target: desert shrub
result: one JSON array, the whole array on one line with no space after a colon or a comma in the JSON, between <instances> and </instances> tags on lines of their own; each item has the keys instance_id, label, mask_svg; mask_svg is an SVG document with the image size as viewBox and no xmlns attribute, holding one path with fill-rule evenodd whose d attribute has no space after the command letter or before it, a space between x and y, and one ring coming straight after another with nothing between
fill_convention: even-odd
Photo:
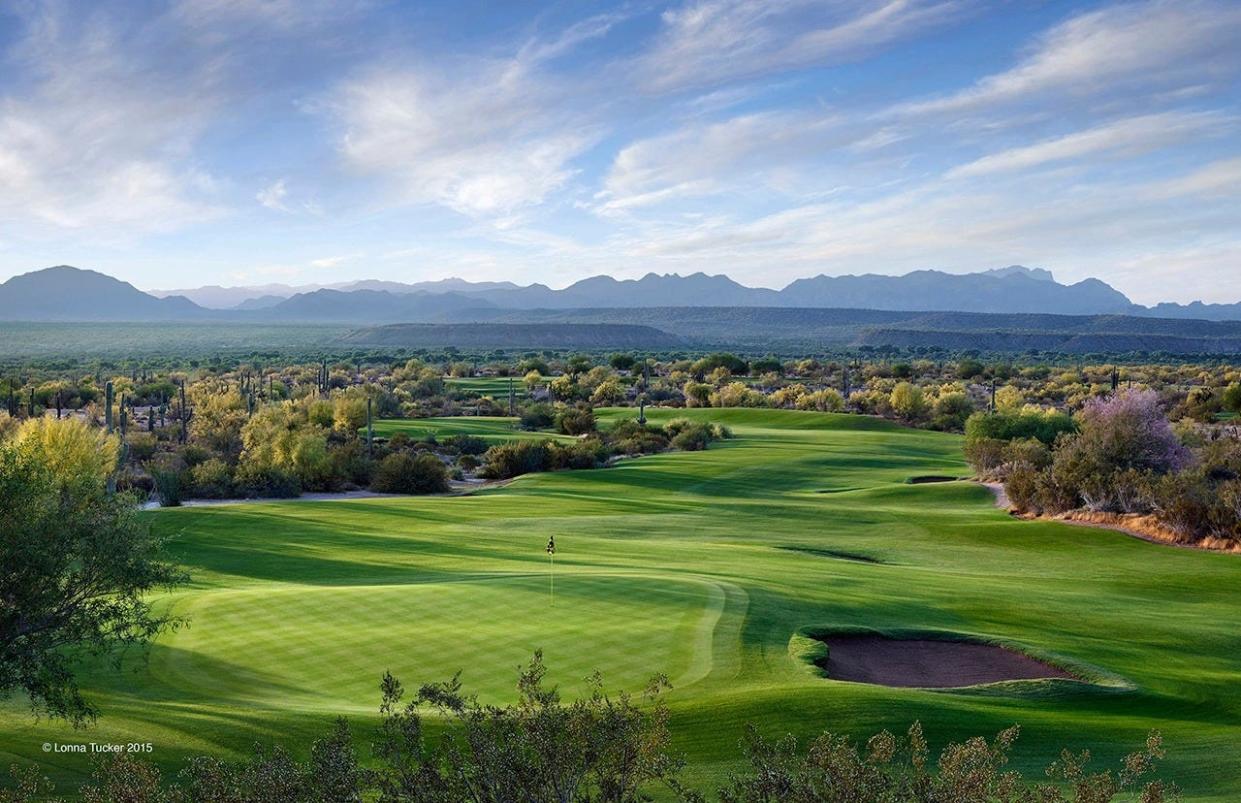
<instances>
[{"instance_id":1,"label":"desert shrub","mask_svg":"<svg viewBox=\"0 0 1241 803\"><path fill-rule=\"evenodd\" d=\"M935 401L932 408L932 425L937 429L947 431L957 431L963 428L966 421L973 412L973 405L966 393L960 391L942 392Z\"/></svg>"},{"instance_id":2,"label":"desert shrub","mask_svg":"<svg viewBox=\"0 0 1241 803\"><path fill-rule=\"evenodd\" d=\"M1147 391L1136 391L1090 400L1080 414L1081 428L1077 434L1064 437L1057 446L1051 471L1057 483L1073 493L1090 510L1117 512L1140 512L1144 509L1142 485L1147 482L1145 475L1162 475L1187 467L1193 455L1181 443L1158 407L1157 394Z\"/></svg>"},{"instance_id":3,"label":"desert shrub","mask_svg":"<svg viewBox=\"0 0 1241 803\"><path fill-rule=\"evenodd\" d=\"M228 464L217 458L212 458L189 469L189 485L191 494L195 497L202 498L227 498L232 495L233 487L232 472Z\"/></svg>"},{"instance_id":4,"label":"desert shrub","mask_svg":"<svg viewBox=\"0 0 1241 803\"><path fill-rule=\"evenodd\" d=\"M625 399L626 391L619 381L614 378L610 378L596 385L590 396L590 402L595 405L605 406L617 404Z\"/></svg>"},{"instance_id":5,"label":"desert shrub","mask_svg":"<svg viewBox=\"0 0 1241 803\"><path fill-rule=\"evenodd\" d=\"M556 416L557 430L566 435L581 435L596 431L596 421L592 408L584 406L562 408Z\"/></svg>"},{"instance_id":6,"label":"desert shrub","mask_svg":"<svg viewBox=\"0 0 1241 803\"><path fill-rule=\"evenodd\" d=\"M457 462L461 469L468 471L473 471L480 465L478 458L472 454L465 454L460 456Z\"/></svg>"},{"instance_id":7,"label":"desert shrub","mask_svg":"<svg viewBox=\"0 0 1241 803\"><path fill-rule=\"evenodd\" d=\"M705 449L711 440L711 434L708 427L698 426L684 429L672 438L670 445L674 448L685 451L696 451Z\"/></svg>"},{"instance_id":8,"label":"desert shrub","mask_svg":"<svg viewBox=\"0 0 1241 803\"><path fill-rule=\"evenodd\" d=\"M973 359L964 359L957 363L955 374L960 379L971 379L982 375L985 370L985 366L977 360Z\"/></svg>"},{"instance_id":9,"label":"desert shrub","mask_svg":"<svg viewBox=\"0 0 1241 803\"><path fill-rule=\"evenodd\" d=\"M127 437L126 442L128 446L128 459L134 461L144 461L149 459L155 454L158 441L154 434L148 433L132 433Z\"/></svg>"},{"instance_id":10,"label":"desert shrub","mask_svg":"<svg viewBox=\"0 0 1241 803\"><path fill-rule=\"evenodd\" d=\"M630 418L620 422L612 427L605 435L608 443L617 451L626 455L649 454L656 453L668 448L669 438L662 428L641 424Z\"/></svg>"},{"instance_id":11,"label":"desert shrub","mask_svg":"<svg viewBox=\"0 0 1241 803\"><path fill-rule=\"evenodd\" d=\"M375 463L368 454L364 440L357 438L352 438L343 443L338 444L329 450L332 476L346 483L360 487L369 486Z\"/></svg>"},{"instance_id":12,"label":"desert shrub","mask_svg":"<svg viewBox=\"0 0 1241 803\"><path fill-rule=\"evenodd\" d=\"M189 444L180 449L180 457L184 461L185 465L191 468L213 457L214 456L210 449L196 444Z\"/></svg>"},{"instance_id":13,"label":"desert shrub","mask_svg":"<svg viewBox=\"0 0 1241 803\"><path fill-rule=\"evenodd\" d=\"M477 456L485 453L489 447L488 443L481 437L466 434L451 436L445 439L444 446L454 450L463 455ZM397 448L395 443L392 448Z\"/></svg>"},{"instance_id":14,"label":"desert shrub","mask_svg":"<svg viewBox=\"0 0 1241 803\"><path fill-rule=\"evenodd\" d=\"M741 375L747 373L747 363L731 353L713 353L694 362L691 369L694 374L699 375L708 374L717 369L723 368L733 375Z\"/></svg>"},{"instance_id":15,"label":"desert shrub","mask_svg":"<svg viewBox=\"0 0 1241 803\"><path fill-rule=\"evenodd\" d=\"M551 440L542 441L518 441L500 444L489 448L483 456L483 464L480 472L481 476L491 479L505 479L528 473L552 470Z\"/></svg>"},{"instance_id":16,"label":"desert shrub","mask_svg":"<svg viewBox=\"0 0 1241 803\"><path fill-rule=\"evenodd\" d=\"M889 399L889 403L892 410L901 419L912 422L922 419L926 415L928 408L923 389L909 382L900 382L892 390Z\"/></svg>"},{"instance_id":17,"label":"desert shrub","mask_svg":"<svg viewBox=\"0 0 1241 803\"><path fill-rule=\"evenodd\" d=\"M1023 438L1010 441L1002 446L1002 459L1005 464L1011 466L1020 466L1040 470L1050 467L1053 460L1052 451L1044 444L1035 438Z\"/></svg>"},{"instance_id":18,"label":"desert shrub","mask_svg":"<svg viewBox=\"0 0 1241 803\"><path fill-rule=\"evenodd\" d=\"M553 444L551 451L552 469L588 469L597 467L609 457L610 453L606 446L598 438L592 438L575 443L565 445Z\"/></svg>"},{"instance_id":19,"label":"desert shrub","mask_svg":"<svg viewBox=\"0 0 1241 803\"><path fill-rule=\"evenodd\" d=\"M300 495L302 491L301 483L295 474L273 466L248 463L242 462L236 471L234 487L241 496L264 498L294 498Z\"/></svg>"},{"instance_id":20,"label":"desert shrub","mask_svg":"<svg viewBox=\"0 0 1241 803\"><path fill-rule=\"evenodd\" d=\"M425 453L414 455L403 452L387 455L376 468L371 486L373 490L385 493L416 494L440 493L449 490L448 470L440 459L431 454Z\"/></svg>"},{"instance_id":21,"label":"desert shrub","mask_svg":"<svg viewBox=\"0 0 1241 803\"><path fill-rule=\"evenodd\" d=\"M1012 801L1037 801L1041 803L1108 803L1126 792L1147 803L1177 799L1174 786L1153 777L1157 761L1165 756L1160 734L1151 732L1144 748L1123 758L1121 771L1089 772L1089 753L1076 754L1066 751L1045 771L1049 781L1028 781L1007 765L1020 728L1011 727L990 740L975 737L962 743L949 743L933 762L920 725L915 722L904 740L884 731L860 746L848 738L825 732L815 739L803 755L792 737L771 741L762 737L752 725L743 744L749 767L731 776L719 796L722 803L853 803L864 800L897 803Z\"/></svg>"},{"instance_id":22,"label":"desert shrub","mask_svg":"<svg viewBox=\"0 0 1241 803\"><path fill-rule=\"evenodd\" d=\"M1021 438L1034 438L1051 447L1061 433L1076 432L1077 426L1072 417L1057 411L1021 411L1019 412L975 413L968 418L965 425L966 442L988 438L1005 441Z\"/></svg>"},{"instance_id":23,"label":"desert shrub","mask_svg":"<svg viewBox=\"0 0 1241 803\"><path fill-rule=\"evenodd\" d=\"M553 408L547 404L538 403L528 405L521 410L519 424L522 429L531 430L545 429L553 425L556 417Z\"/></svg>"},{"instance_id":24,"label":"desert shrub","mask_svg":"<svg viewBox=\"0 0 1241 803\"><path fill-rule=\"evenodd\" d=\"M187 473L185 465L176 455L163 454L156 457L147 467L152 479L155 491L160 500L160 504L167 507L179 506L184 499L187 489Z\"/></svg>"},{"instance_id":25,"label":"desert shrub","mask_svg":"<svg viewBox=\"0 0 1241 803\"><path fill-rule=\"evenodd\" d=\"M1241 383L1234 382L1227 387L1222 395L1222 406L1227 410L1234 412L1241 413Z\"/></svg>"},{"instance_id":26,"label":"desert shrub","mask_svg":"<svg viewBox=\"0 0 1241 803\"><path fill-rule=\"evenodd\" d=\"M769 406L767 397L762 393L749 387L741 382L732 382L723 386L717 391L710 393L709 400L711 406L721 408L752 407L756 408Z\"/></svg>"},{"instance_id":27,"label":"desert shrub","mask_svg":"<svg viewBox=\"0 0 1241 803\"><path fill-rule=\"evenodd\" d=\"M832 388L828 388L808 393L797 398L795 405L798 410L815 410L823 412L841 412L845 406L845 401L840 392Z\"/></svg>"},{"instance_id":28,"label":"desert shrub","mask_svg":"<svg viewBox=\"0 0 1241 803\"><path fill-rule=\"evenodd\" d=\"M494 446L485 453L479 475L491 479L505 479L528 473L566 469L585 469L599 467L611 454L611 449L600 438L588 438L578 442L562 445L550 440L538 441L517 441Z\"/></svg>"},{"instance_id":29,"label":"desert shrub","mask_svg":"<svg viewBox=\"0 0 1241 803\"><path fill-rule=\"evenodd\" d=\"M971 439L967 438L964 447L964 456L974 470L985 477L991 475L1006 462L1006 441L997 438L985 437L980 437Z\"/></svg>"},{"instance_id":30,"label":"desert shrub","mask_svg":"<svg viewBox=\"0 0 1241 803\"><path fill-rule=\"evenodd\" d=\"M1041 501L1042 481L1043 472L1024 464L1013 468L1008 472L1004 481L1005 492L1014 510L1018 511L1038 514L1045 511Z\"/></svg>"}]
</instances>

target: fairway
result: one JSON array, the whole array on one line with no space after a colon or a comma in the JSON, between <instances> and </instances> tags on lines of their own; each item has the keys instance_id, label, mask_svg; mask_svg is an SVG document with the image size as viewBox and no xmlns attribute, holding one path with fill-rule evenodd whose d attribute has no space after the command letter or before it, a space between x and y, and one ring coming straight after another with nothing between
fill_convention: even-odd
<instances>
[{"instance_id":1,"label":"fairway","mask_svg":"<svg viewBox=\"0 0 1241 803\"><path fill-rule=\"evenodd\" d=\"M418 440L433 436L438 439L461 435L476 436L490 443L514 440L543 440L548 438L566 441L576 440L575 438L546 431L530 431L518 429L518 418L488 416L411 419L381 419L374 423L375 436L388 438L399 432L408 435L411 439Z\"/></svg>"},{"instance_id":2,"label":"fairway","mask_svg":"<svg viewBox=\"0 0 1241 803\"><path fill-rule=\"evenodd\" d=\"M510 377L470 377L462 378L452 377L444 379L447 389L463 393L479 396L489 396L498 401L504 402L508 399L510 391ZM520 376L512 379L511 388L516 399L525 399L528 394L525 383Z\"/></svg>"},{"instance_id":3,"label":"fairway","mask_svg":"<svg viewBox=\"0 0 1241 803\"><path fill-rule=\"evenodd\" d=\"M85 688L104 713L96 727L77 735L60 723L35 722L17 700L0 707L0 763L37 761L64 785L85 778L88 757L42 753L43 741L153 741L155 759L173 770L187 754L209 751L238 757L257 740L302 746L345 713L366 744L378 704L380 676L388 669L410 686L462 672L464 687L487 701L513 700L517 665L542 648L553 680L568 696L585 690L587 675L599 669L608 688L640 689L654 671L670 677L675 746L687 755L689 782L712 791L734 766L746 723L804 739L826 729L861 737L921 720L933 745L1021 724L1016 764L1040 769L1064 747L1086 748L1109 766L1158 727L1168 746L1167 773L1200 802L1241 800L1241 634L1235 626L1241 561L1231 556L1154 545L1108 531L1013 519L995 508L989 490L966 482L910 484L910 477L966 475L958 436L908 429L867 417L784 410L647 410L654 421L686 416L725 423L736 435L703 451L643 456L600 470L534 475L466 496L252 504L162 510L148 514L194 582L160 601L191 624L158 640L146 661L134 655L120 672L101 666L86 673ZM860 631L899 635L958 634L1021 648L1086 680L1036 680L949 690L901 689L824 679L807 659L804 632ZM493 441L546 434L514 432L509 418L379 421L376 434L478 434ZM550 534L556 541L554 607L545 545ZM634 415L633 409L600 410L601 425Z\"/></svg>"}]
</instances>

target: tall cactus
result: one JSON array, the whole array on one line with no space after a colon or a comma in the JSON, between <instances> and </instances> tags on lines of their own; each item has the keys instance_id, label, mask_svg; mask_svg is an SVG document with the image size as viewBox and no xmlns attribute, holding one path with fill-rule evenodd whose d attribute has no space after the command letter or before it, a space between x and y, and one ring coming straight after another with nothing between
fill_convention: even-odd
<instances>
[{"instance_id":1,"label":"tall cactus","mask_svg":"<svg viewBox=\"0 0 1241 803\"><path fill-rule=\"evenodd\" d=\"M113 432L113 413L114 391L113 382L109 380L105 386L105 422L107 434L111 435Z\"/></svg>"},{"instance_id":2,"label":"tall cactus","mask_svg":"<svg viewBox=\"0 0 1241 803\"><path fill-rule=\"evenodd\" d=\"M373 399L368 396L367 401L367 444L368 456L373 456Z\"/></svg>"},{"instance_id":3,"label":"tall cactus","mask_svg":"<svg viewBox=\"0 0 1241 803\"><path fill-rule=\"evenodd\" d=\"M187 428L188 423L187 414L185 388L185 381L183 378L179 384L180 412L180 444L187 444L188 433Z\"/></svg>"}]
</instances>

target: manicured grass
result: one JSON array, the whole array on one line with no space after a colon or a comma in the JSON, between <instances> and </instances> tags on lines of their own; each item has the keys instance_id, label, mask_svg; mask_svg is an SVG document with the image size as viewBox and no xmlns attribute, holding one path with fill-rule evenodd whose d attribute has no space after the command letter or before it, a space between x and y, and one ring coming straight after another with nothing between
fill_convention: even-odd
<instances>
[{"instance_id":1,"label":"manicured grass","mask_svg":"<svg viewBox=\"0 0 1241 803\"><path fill-rule=\"evenodd\" d=\"M105 714L95 729L80 735L57 723L34 723L16 702L0 712L0 762L39 761L66 783L82 779L85 757L41 753L44 741L152 740L156 759L174 768L186 753L208 751L238 756L255 741L305 742L344 712L367 742L385 669L413 684L463 671L463 682L487 700L512 700L516 665L542 647L554 681L572 695L596 668L610 687L637 689L652 671L669 674L676 745L688 755L690 780L710 790L734 767L745 723L805 739L826 728L860 737L921 720L934 744L1022 725L1016 766L1036 772L1063 747L1087 748L1109 766L1158 727L1169 745L1168 772L1197 800L1241 800L1241 559L1154 545L1108 531L1015 520L995 509L988 490L967 483L907 484L909 476L965 474L958 437L899 428L871 418L765 410L653 410L652 419L691 416L726 422L737 437L696 453L670 453L627 460L610 469L537 475L470 496L283 503L163 510L149 515L194 577L194 586L164 600L193 624L158 641L147 664L135 659L120 673L102 667L86 675L86 686ZM1052 681L944 692L884 688L826 680L809 670L798 629L861 628L892 632L949 631L1014 644L1082 671L1100 684ZM547 535L556 536L555 607L549 602ZM604 424L635 411L603 411ZM483 426L484 419L461 419L451 426ZM381 422L383 428L427 423Z\"/></svg>"},{"instance_id":2,"label":"manicured grass","mask_svg":"<svg viewBox=\"0 0 1241 803\"><path fill-rule=\"evenodd\" d=\"M457 435L469 435L476 436L490 443L518 440L539 440L554 439L568 441L576 439L550 431L535 431L523 430L518 427L516 418L480 416L413 419L382 419L375 422L374 429L376 437L389 437L401 431L416 441L433 434L438 440Z\"/></svg>"},{"instance_id":3,"label":"manicured grass","mask_svg":"<svg viewBox=\"0 0 1241 803\"><path fill-rule=\"evenodd\" d=\"M510 386L510 377L470 377L468 378L445 378L445 384L448 389L480 396L490 396L495 399L502 402L508 399ZM522 377L513 377L512 385L516 398L521 399L526 398L527 390Z\"/></svg>"}]
</instances>

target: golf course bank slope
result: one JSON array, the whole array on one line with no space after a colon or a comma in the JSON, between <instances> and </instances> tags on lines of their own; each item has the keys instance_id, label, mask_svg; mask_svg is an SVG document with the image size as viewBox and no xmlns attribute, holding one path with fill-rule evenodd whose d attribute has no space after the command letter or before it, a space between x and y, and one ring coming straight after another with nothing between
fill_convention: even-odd
<instances>
[{"instance_id":1,"label":"golf course bank slope","mask_svg":"<svg viewBox=\"0 0 1241 803\"><path fill-rule=\"evenodd\" d=\"M646 410L655 421L687 416L726 424L736 436L700 452L659 453L598 470L537 474L467 496L234 505L144 513L193 577L192 586L160 598L160 608L189 618L190 626L159 638L146 660L132 655L122 672L101 664L85 673L85 690L103 716L85 735L31 715L19 699L0 708L0 763L38 762L67 788L89 773L89 757L42 753L44 741L152 742L152 758L173 773L190 754L243 755L255 742L282 743L301 751L343 713L363 744L370 740L385 669L411 686L461 673L462 684L485 702L514 700L514 669L541 647L552 682L569 698L590 688L583 679L599 669L608 688L639 690L654 671L669 675L673 746L686 755L688 782L711 791L739 764L739 741L752 721L768 736L792 732L803 742L826 729L864 739L883 727L898 733L919 719L936 750L947 742L1022 725L1014 764L1035 775L1063 749L1090 749L1097 766L1110 766L1159 728L1168 747L1167 772L1195 802L1241 800L1241 646L1237 632L1241 563L1233 556L1164 548L1109 531L1014 519L995 507L988 489L963 481L911 484L911 476L964 477L960 438L856 416L773 410ZM1051 680L939 690L827 681L789 648L794 635L811 624L839 632L942 633L1012 645L1078 676L1079 666L1126 682ZM555 605L551 605L547 542L555 536ZM602 427L635 414L627 409L598 411Z\"/></svg>"}]
</instances>

